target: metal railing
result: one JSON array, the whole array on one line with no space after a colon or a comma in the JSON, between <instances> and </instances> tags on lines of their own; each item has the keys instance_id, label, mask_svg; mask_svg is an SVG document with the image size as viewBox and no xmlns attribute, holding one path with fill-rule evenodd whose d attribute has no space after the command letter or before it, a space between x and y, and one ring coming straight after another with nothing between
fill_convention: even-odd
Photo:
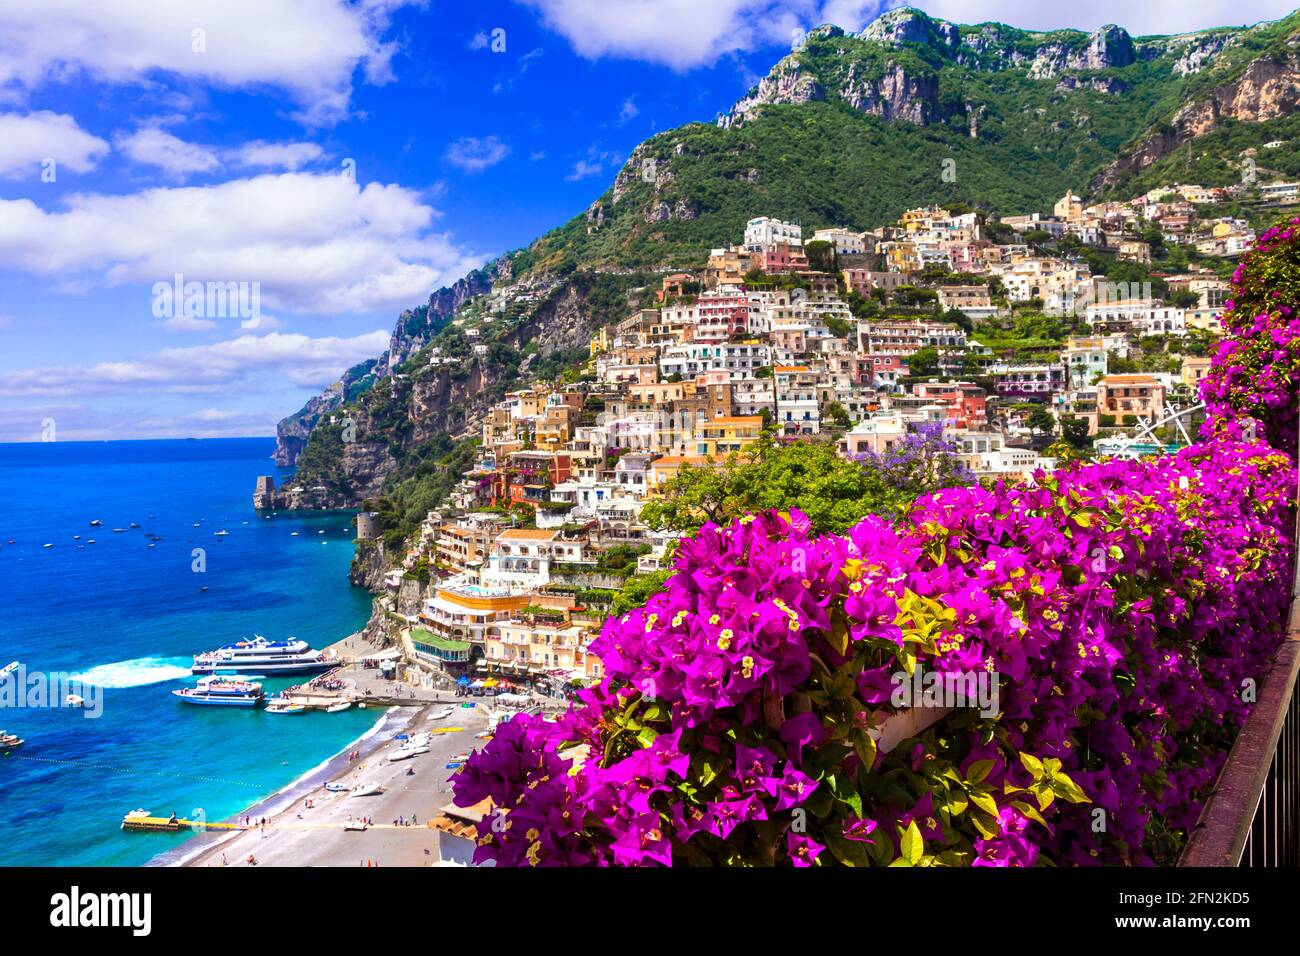
<instances>
[{"instance_id":1,"label":"metal railing","mask_svg":"<svg viewBox=\"0 0 1300 956\"><path fill-rule=\"evenodd\" d=\"M1180 859L1178 866L1249 867L1300 867L1300 696L1297 692L1297 678L1300 673L1300 569L1295 580L1286 635L1260 685L1259 699L1241 730Z\"/></svg>"}]
</instances>

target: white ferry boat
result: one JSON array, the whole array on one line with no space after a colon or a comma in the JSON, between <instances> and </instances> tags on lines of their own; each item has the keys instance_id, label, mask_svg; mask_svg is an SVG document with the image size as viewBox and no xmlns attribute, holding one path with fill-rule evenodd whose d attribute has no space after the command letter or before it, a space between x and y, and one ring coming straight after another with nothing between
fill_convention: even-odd
<instances>
[{"instance_id":1,"label":"white ferry boat","mask_svg":"<svg viewBox=\"0 0 1300 956\"><path fill-rule=\"evenodd\" d=\"M292 638L284 641L271 641L259 635L253 639L227 644L213 651L195 656L191 672L198 674L241 671L263 674L306 673L327 670L333 665L321 652L314 650L304 641Z\"/></svg>"},{"instance_id":2,"label":"white ferry boat","mask_svg":"<svg viewBox=\"0 0 1300 956\"><path fill-rule=\"evenodd\" d=\"M215 676L208 676L199 680L195 687L173 690L173 694L186 703L204 705L250 707L256 707L263 699L264 695L261 683L232 680Z\"/></svg>"}]
</instances>

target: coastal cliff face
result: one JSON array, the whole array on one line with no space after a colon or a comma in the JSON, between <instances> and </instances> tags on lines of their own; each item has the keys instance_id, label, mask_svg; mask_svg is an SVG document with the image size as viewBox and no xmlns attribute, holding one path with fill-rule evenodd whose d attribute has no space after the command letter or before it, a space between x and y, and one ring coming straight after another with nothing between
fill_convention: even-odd
<instances>
[{"instance_id":1,"label":"coastal cliff face","mask_svg":"<svg viewBox=\"0 0 1300 956\"><path fill-rule=\"evenodd\" d=\"M1115 186L1129 176L1149 167L1180 146L1206 135L1228 121L1262 123L1288 115L1300 107L1300 52L1287 56L1273 56L1253 60L1241 76L1182 106L1167 123L1150 132L1097 176L1089 186L1096 193ZM1300 47L1300 32L1290 41Z\"/></svg>"},{"instance_id":2,"label":"coastal cliff face","mask_svg":"<svg viewBox=\"0 0 1300 956\"><path fill-rule=\"evenodd\" d=\"M352 368L318 395L309 400L303 408L282 420L277 427L277 443L273 458L276 464L285 467L295 467L312 431L323 418L391 374L393 370L426 345L452 318L467 301L490 290L495 281L509 279L510 264L508 260L498 260L481 269L475 270L451 285L436 290L425 305L417 309L404 311L397 320L387 350L380 356Z\"/></svg>"},{"instance_id":3,"label":"coastal cliff face","mask_svg":"<svg viewBox=\"0 0 1300 956\"><path fill-rule=\"evenodd\" d=\"M1053 80L1069 72L1090 72L1121 69L1138 61L1139 51L1128 32L1110 24L1089 35L1075 30L1035 34L992 23L966 29L908 8L887 12L855 36L831 25L813 30L799 48L781 60L756 87L717 122L726 129L755 119L764 107L826 100L844 103L856 111L890 121L902 120L924 127L957 115L966 116L977 103L941 95L941 78L955 68L984 73L1015 71L1029 80ZM1063 91L1078 89L1117 91L1114 79L1068 77L1058 88ZM1210 60L1222 45L1199 47L1196 69ZM1151 46L1144 51L1148 57L1164 55L1163 47ZM1193 61L1188 59L1183 68L1190 72Z\"/></svg>"},{"instance_id":4,"label":"coastal cliff face","mask_svg":"<svg viewBox=\"0 0 1300 956\"><path fill-rule=\"evenodd\" d=\"M605 303L600 297L621 284L618 279L578 273L557 284L532 281L512 288L521 306L513 320L495 319L492 345L471 346L452 356L448 351L460 347L460 330L452 326L433 338L363 393L320 418L298 460L298 473L285 486L255 498L257 508L335 509L360 507L364 501L382 496L409 455L451 437L457 439L476 434L484 413L511 388L527 380L558 354L566 365L579 355L586 357L586 346L597 326L623 315L629 304L625 294Z\"/></svg>"}]
</instances>

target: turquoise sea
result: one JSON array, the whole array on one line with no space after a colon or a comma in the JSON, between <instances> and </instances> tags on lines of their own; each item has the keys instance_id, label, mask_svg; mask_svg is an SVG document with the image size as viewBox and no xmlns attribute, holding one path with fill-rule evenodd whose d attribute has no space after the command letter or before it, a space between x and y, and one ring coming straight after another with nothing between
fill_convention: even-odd
<instances>
[{"instance_id":1,"label":"turquoise sea","mask_svg":"<svg viewBox=\"0 0 1300 956\"><path fill-rule=\"evenodd\" d=\"M263 518L250 505L256 475L289 473L272 465L273 439L251 439L0 444L0 667L17 660L29 671L76 676L103 688L102 716L95 720L72 708L0 707L0 726L27 743L0 757L0 865L136 865L177 847L185 836L121 833L121 816L132 809L223 819L288 785L370 729L381 716L374 710L278 717L250 711L184 705L168 692L191 683L191 655L257 633L271 638L300 637L321 648L361 628L369 614L370 596L345 580L354 535L350 513L280 513ZM263 681L270 694L295 680L286 677ZM203 549L206 571L195 571L194 549Z\"/></svg>"}]
</instances>

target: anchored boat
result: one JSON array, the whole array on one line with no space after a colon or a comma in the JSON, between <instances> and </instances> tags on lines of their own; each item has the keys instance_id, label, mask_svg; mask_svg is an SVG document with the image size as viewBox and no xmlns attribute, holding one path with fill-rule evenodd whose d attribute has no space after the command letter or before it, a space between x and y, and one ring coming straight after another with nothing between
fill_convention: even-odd
<instances>
[{"instance_id":1,"label":"anchored boat","mask_svg":"<svg viewBox=\"0 0 1300 956\"><path fill-rule=\"evenodd\" d=\"M304 673L327 670L333 665L322 653L313 649L304 641L292 638L285 641L270 641L259 635L253 639L233 643L195 657L192 669L194 673L204 674L242 670L260 673Z\"/></svg>"},{"instance_id":2,"label":"anchored boat","mask_svg":"<svg viewBox=\"0 0 1300 956\"><path fill-rule=\"evenodd\" d=\"M237 681L215 676L201 678L194 688L173 690L172 693L185 703L220 706L256 707L265 697L260 683L245 681Z\"/></svg>"},{"instance_id":3,"label":"anchored boat","mask_svg":"<svg viewBox=\"0 0 1300 956\"><path fill-rule=\"evenodd\" d=\"M282 698L278 698L269 702L265 708L265 713L272 714L288 715L305 713L306 708L302 704L294 704L290 700Z\"/></svg>"}]
</instances>

